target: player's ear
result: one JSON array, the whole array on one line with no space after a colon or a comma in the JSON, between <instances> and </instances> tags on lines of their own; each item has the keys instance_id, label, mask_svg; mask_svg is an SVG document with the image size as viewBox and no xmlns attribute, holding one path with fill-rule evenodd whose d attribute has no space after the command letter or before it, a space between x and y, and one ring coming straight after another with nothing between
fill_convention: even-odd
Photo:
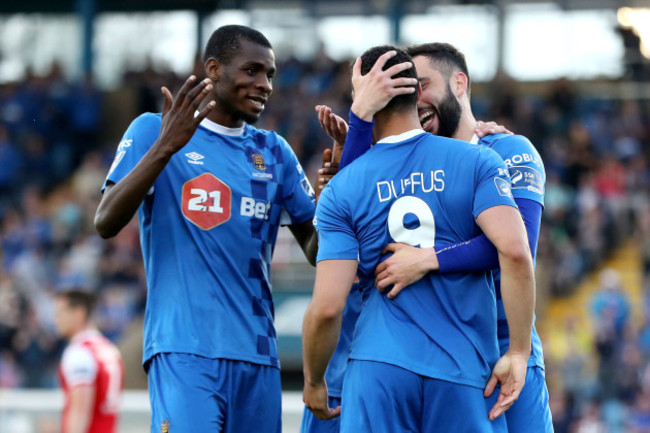
<instances>
[{"instance_id":1,"label":"player's ear","mask_svg":"<svg viewBox=\"0 0 650 433\"><path fill-rule=\"evenodd\" d=\"M422 95L422 87L419 81L418 80L417 88L417 92L418 96L417 97L417 102L419 105Z\"/></svg>"},{"instance_id":2,"label":"player's ear","mask_svg":"<svg viewBox=\"0 0 650 433\"><path fill-rule=\"evenodd\" d=\"M209 58L204 64L204 68L207 76L209 78L214 82L216 82L219 80L220 76L221 63L217 60L213 58Z\"/></svg>"},{"instance_id":3,"label":"player's ear","mask_svg":"<svg viewBox=\"0 0 650 433\"><path fill-rule=\"evenodd\" d=\"M462 95L467 93L468 87L468 78L464 73L460 72L453 73L452 80L453 90L456 97L461 97Z\"/></svg>"}]
</instances>

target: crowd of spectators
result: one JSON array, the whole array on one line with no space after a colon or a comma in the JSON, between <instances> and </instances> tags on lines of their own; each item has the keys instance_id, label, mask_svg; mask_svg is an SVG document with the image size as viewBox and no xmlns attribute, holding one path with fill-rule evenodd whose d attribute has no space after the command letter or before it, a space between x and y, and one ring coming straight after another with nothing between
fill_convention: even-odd
<instances>
[{"instance_id":1,"label":"crowd of spectators","mask_svg":"<svg viewBox=\"0 0 650 433\"><path fill-rule=\"evenodd\" d=\"M91 77L69 82L56 65L42 77L29 72L21 82L0 84L0 387L56 387L55 370L63 343L54 334L51 295L62 288L83 287L99 295L97 318L99 328L119 345L130 323L143 314L146 292L136 221L132 222L118 237L104 241L94 231L92 222L101 187L117 143L107 139L106 129L113 118L104 101L110 91L96 89ZM578 84L564 79L549 82L534 91L499 74L490 85L476 84L472 97L476 116L484 120L493 120L531 139L544 159L547 173L546 199L538 257L539 294L552 298L570 296L579 281L600 265L623 241L633 238L640 244L644 266L644 287L650 291L650 169L650 101L609 99L578 91ZM551 365L561 370L562 381L548 377L557 432L650 431L650 322L639 325L630 320L629 303L611 271L603 276L603 296L593 304L594 334L588 338L589 354L599 366L590 374L583 353L570 353ZM322 52L310 62L289 58L279 62L274 93L258 127L276 130L288 140L313 181L324 148L331 143L320 128L312 107L325 102L346 118L351 98L348 62L334 62ZM148 67L144 70L126 72L120 91L133 95L133 112L160 111L160 85L177 89L186 77ZM648 317L650 300L648 295L643 313ZM123 131L127 125L109 125ZM567 324L567 332L580 333ZM202 76L198 62L194 72Z\"/></svg>"}]
</instances>

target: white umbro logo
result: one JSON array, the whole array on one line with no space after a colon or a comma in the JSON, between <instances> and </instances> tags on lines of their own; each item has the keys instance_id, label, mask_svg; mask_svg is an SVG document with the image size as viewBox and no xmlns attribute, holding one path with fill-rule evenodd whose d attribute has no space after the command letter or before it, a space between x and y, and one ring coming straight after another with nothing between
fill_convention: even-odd
<instances>
[{"instance_id":1,"label":"white umbro logo","mask_svg":"<svg viewBox=\"0 0 650 433\"><path fill-rule=\"evenodd\" d=\"M188 157L188 162L192 164L203 165L203 161L200 161L205 157L195 152L191 152L184 155Z\"/></svg>"}]
</instances>

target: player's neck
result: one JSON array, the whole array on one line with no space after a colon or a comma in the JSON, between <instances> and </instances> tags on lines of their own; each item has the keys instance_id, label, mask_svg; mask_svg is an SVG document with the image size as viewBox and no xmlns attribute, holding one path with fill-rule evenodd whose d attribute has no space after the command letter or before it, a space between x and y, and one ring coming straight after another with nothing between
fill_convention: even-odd
<instances>
[{"instance_id":1,"label":"player's neck","mask_svg":"<svg viewBox=\"0 0 650 433\"><path fill-rule=\"evenodd\" d=\"M81 335L83 335L88 332L91 332L96 330L96 328L93 324L89 323L85 323L85 324L79 326L75 328L73 332L71 332L69 339L72 340L76 338Z\"/></svg>"},{"instance_id":2,"label":"player's neck","mask_svg":"<svg viewBox=\"0 0 650 433\"><path fill-rule=\"evenodd\" d=\"M458 139L464 141L470 141L475 133L476 121L471 109L464 107L461 116L459 123L458 129L452 138Z\"/></svg>"},{"instance_id":3,"label":"player's neck","mask_svg":"<svg viewBox=\"0 0 650 433\"><path fill-rule=\"evenodd\" d=\"M228 110L221 109L217 101L217 105L211 110L212 111L208 114L207 119L221 126L228 128L240 128L244 125L244 121L241 117L237 116L233 116Z\"/></svg>"},{"instance_id":4,"label":"player's neck","mask_svg":"<svg viewBox=\"0 0 650 433\"><path fill-rule=\"evenodd\" d=\"M221 126L228 128L240 128L244 125L244 121L241 119L235 119L231 116L224 113L218 113L214 112L216 113L211 113L207 116L208 120L209 120Z\"/></svg>"},{"instance_id":5,"label":"player's neck","mask_svg":"<svg viewBox=\"0 0 650 433\"><path fill-rule=\"evenodd\" d=\"M375 123L373 131L373 137L375 142L376 142L386 137L397 135L415 129L421 129L421 127L416 110L400 113L377 113L375 116Z\"/></svg>"}]
</instances>

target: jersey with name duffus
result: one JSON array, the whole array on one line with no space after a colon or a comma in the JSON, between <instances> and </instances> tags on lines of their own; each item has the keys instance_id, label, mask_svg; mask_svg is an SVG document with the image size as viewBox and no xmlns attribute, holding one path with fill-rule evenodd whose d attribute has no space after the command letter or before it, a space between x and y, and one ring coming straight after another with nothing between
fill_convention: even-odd
<instances>
[{"instance_id":1,"label":"jersey with name duffus","mask_svg":"<svg viewBox=\"0 0 650 433\"><path fill-rule=\"evenodd\" d=\"M271 294L270 262L279 226L310 221L314 212L313 192L295 155L286 141L273 132L257 129L249 125L235 129L226 128L205 119L187 144L173 156L155 182L139 209L140 235L148 288L145 318L143 363L160 352L188 353L211 358L223 358L279 367L276 336L273 321L274 311ZM160 135L161 114L146 113L135 119L124 135L106 181L117 183L131 171Z\"/></svg>"},{"instance_id":2,"label":"jersey with name duffus","mask_svg":"<svg viewBox=\"0 0 650 433\"><path fill-rule=\"evenodd\" d=\"M495 134L483 137L478 141L479 145L488 146L501 156L509 170L511 179L512 194L515 199L526 199L534 201L543 206L546 180L546 175L543 162L539 154L531 142L525 136L506 134ZM493 273L496 288L497 302L498 336L501 354L505 353L509 346L509 329L500 291L500 271L496 269ZM533 325L531 337L531 355L528 362L528 366L535 366L545 368L542 343L535 326ZM534 261L536 257L536 250L532 251ZM538 245L535 241L535 250Z\"/></svg>"},{"instance_id":3,"label":"jersey with name duffus","mask_svg":"<svg viewBox=\"0 0 650 433\"><path fill-rule=\"evenodd\" d=\"M322 194L316 211L315 224L319 232L319 260L338 259L359 259L358 273L364 292L364 302L355 330L350 358L388 363L425 376L480 388L484 387L499 356L496 329L496 308L493 282L489 272L446 275L431 273L402 291L396 299L390 300L365 281L374 280L374 270L382 258L383 247L390 242L402 242L421 247L432 247L437 243L448 244L466 241L481 233L474 219L486 209L499 205L515 206L510 190L510 180L504 161L489 148L431 135L418 130L380 142L334 177Z\"/></svg>"}]
</instances>

